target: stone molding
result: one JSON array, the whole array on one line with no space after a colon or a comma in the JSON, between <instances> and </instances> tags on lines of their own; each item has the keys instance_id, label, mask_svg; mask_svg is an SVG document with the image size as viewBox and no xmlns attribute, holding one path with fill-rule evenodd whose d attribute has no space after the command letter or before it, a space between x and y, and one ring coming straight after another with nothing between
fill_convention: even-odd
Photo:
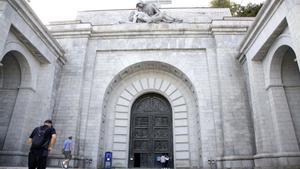
<instances>
[{"instance_id":1,"label":"stone molding","mask_svg":"<svg viewBox=\"0 0 300 169\"><path fill-rule=\"evenodd\" d=\"M38 36L53 53L54 55L64 63L66 60L64 56L64 51L60 45L52 36L47 29L34 12L27 3L23 0L7 0L7 1L10 5L28 25Z\"/></svg>"},{"instance_id":2,"label":"stone molding","mask_svg":"<svg viewBox=\"0 0 300 169\"><path fill-rule=\"evenodd\" d=\"M23 34L16 28L12 25L10 29L11 31L16 37L20 42L13 42L8 41L6 44L7 47L9 44L10 43L20 43L20 45L25 46L27 50L29 50L32 55L40 62L44 64L49 64L51 61L46 57L34 46L30 40L28 40L24 34ZM12 48L11 50L13 50Z\"/></svg>"},{"instance_id":3,"label":"stone molding","mask_svg":"<svg viewBox=\"0 0 300 169\"><path fill-rule=\"evenodd\" d=\"M289 48L293 49L294 48L292 43L291 36L288 34L281 34L272 45L267 54L265 57L266 61L264 70L265 72L265 80L266 88L268 88L268 86L276 86L281 85L282 87L281 71L277 71L280 70L281 70L281 63L283 55Z\"/></svg>"},{"instance_id":4,"label":"stone molding","mask_svg":"<svg viewBox=\"0 0 300 169\"><path fill-rule=\"evenodd\" d=\"M210 23L188 24L184 23L178 24L129 24L103 25L92 25L89 23L71 23L66 22L66 24L59 23L54 23L48 26L53 36L58 39L66 37L72 38L85 37L90 37L113 38L128 37L132 38L134 36L135 38L142 37L166 37L170 36L183 37L189 36L190 37L207 37L213 34L244 34L247 30L252 21L237 21L217 20ZM225 22L233 22L230 24Z\"/></svg>"},{"instance_id":5,"label":"stone molding","mask_svg":"<svg viewBox=\"0 0 300 169\"><path fill-rule=\"evenodd\" d=\"M120 72L115 77L111 82L105 93L106 95L104 101L106 102L109 96L108 96L112 91L118 83L119 83L124 79L136 72L138 72L142 70L160 70L171 74L182 80L189 88L193 94L195 102L197 103L197 99L198 100L195 92L196 92L194 88L190 79L181 71L173 66L166 63L159 62L155 61L145 61L147 62L137 63L126 68Z\"/></svg>"},{"instance_id":6,"label":"stone molding","mask_svg":"<svg viewBox=\"0 0 300 169\"><path fill-rule=\"evenodd\" d=\"M300 157L300 152L281 152L277 153L268 153L258 154L253 156L254 159L269 158L274 158L289 157Z\"/></svg>"},{"instance_id":7,"label":"stone molding","mask_svg":"<svg viewBox=\"0 0 300 169\"><path fill-rule=\"evenodd\" d=\"M277 1L271 0L266 0L263 6L257 15L255 20L249 28L248 32L245 37L240 46L239 54L235 57L239 60L242 61L246 57L245 55L249 50L260 34L260 32L264 29L266 24L274 14L283 2L285 0L275 0Z\"/></svg>"},{"instance_id":8,"label":"stone molding","mask_svg":"<svg viewBox=\"0 0 300 169\"><path fill-rule=\"evenodd\" d=\"M28 156L28 153L26 153L19 151L2 151L4 150L0 151L0 155L5 155L12 156L16 155L23 156Z\"/></svg>"},{"instance_id":9,"label":"stone molding","mask_svg":"<svg viewBox=\"0 0 300 169\"><path fill-rule=\"evenodd\" d=\"M240 160L253 160L254 159L253 156L238 155L233 155L235 156L231 156L217 157L216 160L219 161L225 161Z\"/></svg>"},{"instance_id":10,"label":"stone molding","mask_svg":"<svg viewBox=\"0 0 300 169\"><path fill-rule=\"evenodd\" d=\"M17 42L10 42L6 43L3 53L4 55L0 55L0 60L2 60L4 56L9 52L15 52L15 53L17 57L16 57L22 69L21 70L22 77L21 82L21 88L33 88L31 89L35 90L36 86L38 70L37 71L36 63L31 54L23 45Z\"/></svg>"},{"instance_id":11,"label":"stone molding","mask_svg":"<svg viewBox=\"0 0 300 169\"><path fill-rule=\"evenodd\" d=\"M175 9L170 9L174 14L183 15L190 18L200 15L199 16L186 22L180 23L171 23L173 24L165 23L154 24L144 23L128 23L126 22L121 24L116 22L112 22L111 20L120 19L130 13L130 9L116 10L104 10L82 11L78 13L77 20L69 21L52 22L47 26L50 30L53 36L58 39L66 37L70 38L83 37L90 37L95 38L99 37L104 38L118 38L122 37L126 38L153 37L166 37L170 36L175 37L201 37L210 36L216 34L245 34L253 21L253 18L232 17L228 8L219 9L211 8L173 8ZM100 16L102 16L107 16L104 18Z\"/></svg>"},{"instance_id":12,"label":"stone molding","mask_svg":"<svg viewBox=\"0 0 300 169\"><path fill-rule=\"evenodd\" d=\"M144 94L149 92L153 92L161 94L166 97L169 101L173 110L173 118L174 148L174 152L175 160L189 160L190 157L189 152L190 151L189 144L190 145L188 127L189 129L188 120L188 107L186 103L185 98L180 90L177 85L165 79L157 78L149 76L148 77L141 79L133 81L127 85L119 97L117 103L115 107L115 112L113 138L113 151L115 155L114 160L127 160L127 153L123 156L118 154L123 154L124 151L128 151L125 146L123 150L119 148L118 144L122 144L129 145L128 140L128 136L130 120L130 112L132 103L140 96ZM181 145L187 145L183 148L176 147L180 144ZM122 131L125 127L128 131Z\"/></svg>"},{"instance_id":13,"label":"stone molding","mask_svg":"<svg viewBox=\"0 0 300 169\"><path fill-rule=\"evenodd\" d=\"M224 161L241 160L251 160L258 159L271 158L275 158L292 157L300 157L300 152L281 152L279 153L269 153L257 154L253 156L229 156L219 157L215 159L218 161Z\"/></svg>"}]
</instances>

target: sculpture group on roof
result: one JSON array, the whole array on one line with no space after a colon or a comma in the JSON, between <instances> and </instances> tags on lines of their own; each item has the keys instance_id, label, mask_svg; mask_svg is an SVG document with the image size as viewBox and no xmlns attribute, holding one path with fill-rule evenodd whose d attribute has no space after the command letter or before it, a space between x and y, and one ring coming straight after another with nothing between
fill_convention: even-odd
<instances>
[{"instance_id":1,"label":"sculpture group on roof","mask_svg":"<svg viewBox=\"0 0 300 169\"><path fill-rule=\"evenodd\" d=\"M177 23L181 23L182 21L182 19L172 18L174 17L168 16L165 12L161 12L159 8L154 4L152 3L148 3L140 2L136 4L136 10L131 12L129 17L129 21L133 23L158 23L163 22L168 23L172 23L176 22Z\"/></svg>"}]
</instances>

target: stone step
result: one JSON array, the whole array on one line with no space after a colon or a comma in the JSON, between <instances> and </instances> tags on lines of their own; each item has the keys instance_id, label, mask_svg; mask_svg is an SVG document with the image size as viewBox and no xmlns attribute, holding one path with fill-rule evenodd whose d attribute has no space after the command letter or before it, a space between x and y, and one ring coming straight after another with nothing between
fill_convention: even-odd
<instances>
[{"instance_id":1,"label":"stone step","mask_svg":"<svg viewBox=\"0 0 300 169\"><path fill-rule=\"evenodd\" d=\"M28 167L0 167L0 169L28 169ZM162 168L127 168L130 169L164 169ZM54 167L48 167L45 169L60 169L62 168ZM80 169L78 168L70 168L73 169ZM169 169L174 169L172 168L166 168Z\"/></svg>"},{"instance_id":2,"label":"stone step","mask_svg":"<svg viewBox=\"0 0 300 169\"><path fill-rule=\"evenodd\" d=\"M28 169L28 167L0 167L0 169ZM130 169L164 169L162 168L127 168ZM48 167L45 169L60 169L62 168L56 167ZM80 169L78 168L70 168L73 169ZM174 169L172 168L166 168L169 169Z\"/></svg>"},{"instance_id":3,"label":"stone step","mask_svg":"<svg viewBox=\"0 0 300 169\"><path fill-rule=\"evenodd\" d=\"M0 167L0 169L28 169L28 167ZM62 168L54 167L48 167L45 169L60 169Z\"/></svg>"}]
</instances>

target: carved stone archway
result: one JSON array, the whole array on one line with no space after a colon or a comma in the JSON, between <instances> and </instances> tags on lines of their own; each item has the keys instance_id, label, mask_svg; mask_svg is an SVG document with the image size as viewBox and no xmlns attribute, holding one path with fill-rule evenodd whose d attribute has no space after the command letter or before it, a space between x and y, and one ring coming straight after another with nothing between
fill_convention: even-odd
<instances>
[{"instance_id":1,"label":"carved stone archway","mask_svg":"<svg viewBox=\"0 0 300 169\"><path fill-rule=\"evenodd\" d=\"M133 106L135 101L141 96L148 93L155 93L164 97L170 104L172 110L173 140L172 147L174 150L174 167L191 167L191 160L197 161L201 161L199 137L199 126L193 126L193 124L199 124L199 117L197 107L197 100L193 86L185 75L177 69L167 64L152 62L147 62L134 65L131 66L117 75L106 92L103 108L103 119L105 127L102 131L105 139L102 139L105 149L113 152L113 167L128 167L130 154L129 152L130 144L129 140L130 136L130 128L132 123L130 122L132 105Z\"/></svg>"}]
</instances>

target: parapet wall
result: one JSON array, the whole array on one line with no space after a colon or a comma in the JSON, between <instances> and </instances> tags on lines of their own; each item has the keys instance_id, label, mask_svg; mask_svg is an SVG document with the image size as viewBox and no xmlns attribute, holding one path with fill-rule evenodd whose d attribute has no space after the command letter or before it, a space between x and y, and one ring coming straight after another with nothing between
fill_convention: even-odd
<instances>
[{"instance_id":1,"label":"parapet wall","mask_svg":"<svg viewBox=\"0 0 300 169\"><path fill-rule=\"evenodd\" d=\"M177 18L183 19L184 24L185 23L205 23L210 22L213 20L219 19L223 19L225 17L231 16L230 10L226 8L164 8L166 9L161 9L161 11L165 12L170 16ZM124 9L122 10L100 10L86 11L82 11L78 13L77 20L81 20L83 22L89 22L93 24L94 25L100 25L115 24L121 22L128 22L128 17L131 11L136 10L134 9Z\"/></svg>"}]
</instances>

